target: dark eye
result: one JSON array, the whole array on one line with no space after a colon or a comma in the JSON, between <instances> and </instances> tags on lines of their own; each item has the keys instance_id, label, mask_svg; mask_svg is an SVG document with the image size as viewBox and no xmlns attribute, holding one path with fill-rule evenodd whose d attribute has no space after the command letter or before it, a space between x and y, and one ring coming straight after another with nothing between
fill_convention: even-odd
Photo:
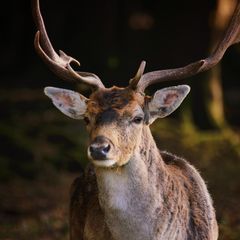
<instances>
[{"instance_id":1,"label":"dark eye","mask_svg":"<svg viewBox=\"0 0 240 240\"><path fill-rule=\"evenodd\" d=\"M87 125L91 122L90 121L88 117L84 117L84 119L83 119Z\"/></svg>"},{"instance_id":2,"label":"dark eye","mask_svg":"<svg viewBox=\"0 0 240 240\"><path fill-rule=\"evenodd\" d=\"M139 117L135 117L133 120L134 123L139 124L142 122L143 118L138 116Z\"/></svg>"}]
</instances>

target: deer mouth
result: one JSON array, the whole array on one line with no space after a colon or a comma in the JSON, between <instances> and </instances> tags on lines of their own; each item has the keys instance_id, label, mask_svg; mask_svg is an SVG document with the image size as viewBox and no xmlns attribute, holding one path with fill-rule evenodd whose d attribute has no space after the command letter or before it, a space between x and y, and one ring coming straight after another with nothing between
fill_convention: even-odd
<instances>
[{"instance_id":1,"label":"deer mouth","mask_svg":"<svg viewBox=\"0 0 240 240\"><path fill-rule=\"evenodd\" d=\"M106 167L104 168L112 167L116 166L116 160L109 159L107 160L92 160L93 164L98 167Z\"/></svg>"}]
</instances>

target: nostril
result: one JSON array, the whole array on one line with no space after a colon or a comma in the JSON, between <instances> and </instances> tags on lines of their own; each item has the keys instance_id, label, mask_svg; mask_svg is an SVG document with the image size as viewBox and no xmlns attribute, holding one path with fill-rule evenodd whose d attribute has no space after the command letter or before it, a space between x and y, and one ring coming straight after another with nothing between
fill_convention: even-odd
<instances>
[{"instance_id":1,"label":"nostril","mask_svg":"<svg viewBox=\"0 0 240 240\"><path fill-rule=\"evenodd\" d=\"M91 153L94 152L94 147L90 145L89 150Z\"/></svg>"},{"instance_id":2,"label":"nostril","mask_svg":"<svg viewBox=\"0 0 240 240\"><path fill-rule=\"evenodd\" d=\"M110 149L110 144L107 145L107 146L102 149L102 150L104 153L108 153Z\"/></svg>"}]
</instances>

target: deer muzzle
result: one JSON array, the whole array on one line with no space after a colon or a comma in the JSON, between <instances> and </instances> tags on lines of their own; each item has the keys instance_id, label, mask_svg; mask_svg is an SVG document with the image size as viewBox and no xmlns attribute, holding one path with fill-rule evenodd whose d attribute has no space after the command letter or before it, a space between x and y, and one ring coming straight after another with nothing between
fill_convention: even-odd
<instances>
[{"instance_id":1,"label":"deer muzzle","mask_svg":"<svg viewBox=\"0 0 240 240\"><path fill-rule=\"evenodd\" d=\"M107 138L103 136L97 136L91 143L88 148L88 157L92 160L95 165L104 167L108 167L113 165L117 162L115 160L110 158L110 153L113 147L111 141Z\"/></svg>"}]
</instances>

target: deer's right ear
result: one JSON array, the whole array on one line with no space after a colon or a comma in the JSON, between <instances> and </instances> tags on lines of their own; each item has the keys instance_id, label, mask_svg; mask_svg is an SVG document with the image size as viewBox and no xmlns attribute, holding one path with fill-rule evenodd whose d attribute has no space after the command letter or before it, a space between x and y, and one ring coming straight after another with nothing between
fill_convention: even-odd
<instances>
[{"instance_id":1,"label":"deer's right ear","mask_svg":"<svg viewBox=\"0 0 240 240\"><path fill-rule=\"evenodd\" d=\"M48 97L52 99L53 104L63 113L68 116L74 119L83 119L87 108L87 104L85 103L89 100L82 95L76 92L69 90L59 88L51 87L45 87L44 92Z\"/></svg>"},{"instance_id":2,"label":"deer's right ear","mask_svg":"<svg viewBox=\"0 0 240 240\"><path fill-rule=\"evenodd\" d=\"M154 95L152 99L148 104L148 122L151 123L156 119L159 118L163 118L169 115L179 107L182 102L189 92L191 88L187 85L178 85L180 86L175 86L161 89L157 91Z\"/></svg>"}]
</instances>

